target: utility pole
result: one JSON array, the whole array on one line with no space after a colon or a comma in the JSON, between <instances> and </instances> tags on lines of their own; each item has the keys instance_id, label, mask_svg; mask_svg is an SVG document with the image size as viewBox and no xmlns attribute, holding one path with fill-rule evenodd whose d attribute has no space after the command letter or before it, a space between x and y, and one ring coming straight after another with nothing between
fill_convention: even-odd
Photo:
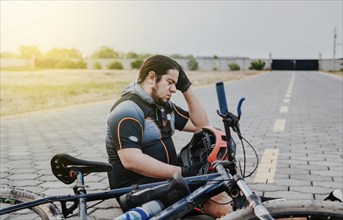
<instances>
[{"instance_id":1,"label":"utility pole","mask_svg":"<svg viewBox=\"0 0 343 220\"><path fill-rule=\"evenodd\" d=\"M336 48L336 37L337 39L336 30L336 26L335 26L334 30L334 34L333 49L333 53L332 66L332 70L335 71L335 62Z\"/></svg>"}]
</instances>

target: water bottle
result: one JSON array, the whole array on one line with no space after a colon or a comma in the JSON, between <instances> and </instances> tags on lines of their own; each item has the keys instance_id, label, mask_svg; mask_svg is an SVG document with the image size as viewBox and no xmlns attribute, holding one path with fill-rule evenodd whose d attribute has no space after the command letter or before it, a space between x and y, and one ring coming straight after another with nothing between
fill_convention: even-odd
<instances>
[{"instance_id":1,"label":"water bottle","mask_svg":"<svg viewBox=\"0 0 343 220\"><path fill-rule=\"evenodd\" d=\"M114 220L147 220L151 217L155 215L159 212L163 210L163 205L160 201L154 200L144 204L140 207L135 208L131 209L120 216L115 218Z\"/></svg>"}]
</instances>

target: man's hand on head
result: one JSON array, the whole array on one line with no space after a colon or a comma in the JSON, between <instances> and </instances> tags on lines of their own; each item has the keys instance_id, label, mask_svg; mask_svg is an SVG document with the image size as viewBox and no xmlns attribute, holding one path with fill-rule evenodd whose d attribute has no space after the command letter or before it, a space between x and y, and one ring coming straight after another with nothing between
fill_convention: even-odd
<instances>
[{"instance_id":1,"label":"man's hand on head","mask_svg":"<svg viewBox=\"0 0 343 220\"><path fill-rule=\"evenodd\" d=\"M178 82L176 84L176 88L182 92L182 93L188 90L188 89L192 84L188 78L186 74L180 65L179 66L179 73Z\"/></svg>"}]
</instances>

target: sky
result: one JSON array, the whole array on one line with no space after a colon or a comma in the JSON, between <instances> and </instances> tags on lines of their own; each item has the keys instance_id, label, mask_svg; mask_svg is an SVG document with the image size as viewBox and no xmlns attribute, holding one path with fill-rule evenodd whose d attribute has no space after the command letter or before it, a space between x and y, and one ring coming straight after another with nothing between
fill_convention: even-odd
<instances>
[{"instance_id":1,"label":"sky","mask_svg":"<svg viewBox=\"0 0 343 220\"><path fill-rule=\"evenodd\" d=\"M117 51L125 53L129 52L159 54L169 55L174 54L201 56L235 56L255 58L266 58L271 57L277 59L318 59L321 53L322 58L334 58L334 30L336 26L336 58L342 58L342 40L343 0L331 1L256 1L181 1L86 1L29 1L1 0L1 35L0 48L1 52L18 52L19 46L33 45L38 46L43 53L55 48L76 48L86 57L103 46L109 47Z\"/></svg>"}]
</instances>

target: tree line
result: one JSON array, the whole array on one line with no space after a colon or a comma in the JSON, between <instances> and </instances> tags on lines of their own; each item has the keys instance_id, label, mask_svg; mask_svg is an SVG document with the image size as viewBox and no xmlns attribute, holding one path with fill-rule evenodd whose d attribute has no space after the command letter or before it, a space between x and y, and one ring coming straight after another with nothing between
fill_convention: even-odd
<instances>
[{"instance_id":1,"label":"tree line","mask_svg":"<svg viewBox=\"0 0 343 220\"><path fill-rule=\"evenodd\" d=\"M0 52L0 58L21 58L25 59L40 58L45 58L66 59L72 58L76 59L81 58L85 58L82 53L78 50L74 48L54 48L43 54L38 47L33 45L27 46L22 46L18 49L18 53L8 52ZM112 48L103 46L94 51L90 54L89 58L100 59L102 58L107 59L112 58L135 59L139 58L144 59L153 55L149 53L141 53L129 52L125 53L116 51ZM183 58L188 59L193 57L193 55L172 54L171 57L175 59L181 59Z\"/></svg>"},{"instance_id":2,"label":"tree line","mask_svg":"<svg viewBox=\"0 0 343 220\"><path fill-rule=\"evenodd\" d=\"M9 58L34 59L34 67L43 68L77 69L83 69L87 68L87 64L83 55L80 51L74 48L54 48L43 54L37 46L31 45L27 46L22 46L18 49L18 53L4 52L0 52L0 58ZM116 51L112 48L103 46L92 52L88 58L95 59L113 59L113 61L106 66L109 69L123 69L122 63L115 59L133 59L131 66L132 69L139 69L145 59L153 55L148 53L138 53L132 52L124 53ZM193 55L173 54L169 56L174 59L188 59L187 68L190 70L198 70L198 63ZM262 70L265 65L265 61L257 60L250 63L250 69ZM233 71L240 70L240 66L236 63L229 63L228 68ZM96 61L91 68L100 69L104 68L100 62ZM214 60L219 58L215 55L214 55Z\"/></svg>"},{"instance_id":3,"label":"tree line","mask_svg":"<svg viewBox=\"0 0 343 220\"><path fill-rule=\"evenodd\" d=\"M80 51L74 48L54 48L43 54L37 46L31 45L26 46L22 46L18 49L18 53L6 52L0 52L0 58L13 58L30 59L34 59L35 67L48 68L87 68L87 63L85 62L85 58L98 59L134 59L131 64L131 68L139 68L146 58L152 56L152 54L146 53L141 53L129 52L125 53L119 52L109 47L103 46L96 50L91 53L89 57L85 57ZM115 60L106 67L112 69L123 69L122 64L118 61ZM183 58L190 59L194 59L193 55L172 54L171 57L175 59L179 59ZM94 68L99 69L103 68L99 62L95 62Z\"/></svg>"}]
</instances>

